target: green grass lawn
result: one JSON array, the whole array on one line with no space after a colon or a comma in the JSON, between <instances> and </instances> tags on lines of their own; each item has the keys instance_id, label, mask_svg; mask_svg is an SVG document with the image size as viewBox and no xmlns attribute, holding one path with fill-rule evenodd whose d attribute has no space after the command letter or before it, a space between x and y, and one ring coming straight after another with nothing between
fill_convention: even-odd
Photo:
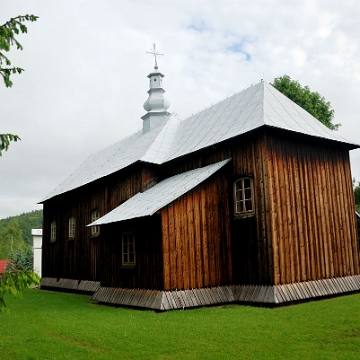
<instances>
[{"instance_id":1,"label":"green grass lawn","mask_svg":"<svg viewBox=\"0 0 360 360\"><path fill-rule=\"evenodd\" d=\"M178 310L162 313L156 313L152 311L109 307L92 304L88 296L33 290L29 290L24 293L24 299L6 298L10 311L10 315L0 314L0 359L164 359L347 359L360 359L360 294L272 309L235 305L231 305L182 311Z\"/></svg>"}]
</instances>

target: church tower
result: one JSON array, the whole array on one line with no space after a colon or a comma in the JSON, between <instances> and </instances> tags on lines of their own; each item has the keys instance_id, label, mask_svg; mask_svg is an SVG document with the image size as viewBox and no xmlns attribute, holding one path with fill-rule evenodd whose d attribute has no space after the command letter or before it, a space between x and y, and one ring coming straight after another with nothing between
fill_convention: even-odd
<instances>
[{"instance_id":1,"label":"church tower","mask_svg":"<svg viewBox=\"0 0 360 360\"><path fill-rule=\"evenodd\" d=\"M164 96L165 91L162 87L162 82L164 75L158 71L157 56L164 55L157 52L155 44L153 44L153 50L146 53L150 54L155 56L155 63L154 70L147 76L150 80L150 88L148 92L149 96L145 102L143 106L147 113L142 117L143 121L143 134L149 131L157 125L161 119L170 114L167 110L171 104Z\"/></svg>"}]
</instances>

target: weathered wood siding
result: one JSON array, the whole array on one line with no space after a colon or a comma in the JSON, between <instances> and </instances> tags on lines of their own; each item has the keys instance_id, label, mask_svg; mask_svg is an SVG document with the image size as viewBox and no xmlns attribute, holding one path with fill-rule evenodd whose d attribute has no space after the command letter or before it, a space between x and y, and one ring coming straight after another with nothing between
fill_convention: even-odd
<instances>
[{"instance_id":1,"label":"weathered wood siding","mask_svg":"<svg viewBox=\"0 0 360 360\"><path fill-rule=\"evenodd\" d=\"M113 287L163 290L163 269L162 265L163 259L162 254L161 231L161 219L159 214L154 214L153 216L130 220L102 226L103 238L100 243L100 258L104 260L100 264L99 279L102 287ZM122 232L130 231L134 233L135 238L136 260L136 265L132 268L126 267L122 267Z\"/></svg>"},{"instance_id":2,"label":"weathered wood siding","mask_svg":"<svg viewBox=\"0 0 360 360\"><path fill-rule=\"evenodd\" d=\"M230 238L229 260L232 264L232 284L245 284L268 285L273 284L273 256L270 223L269 196L267 177L267 161L266 138L264 133L258 132L252 137L233 139L217 146L173 162L168 172L172 175L223 160L232 157L232 162L221 172L226 173L226 196L222 191L222 200L227 201L226 208L229 215L226 233L222 231L221 236L227 237L224 242ZM254 183L254 191L255 215L248 218L235 218L234 213L233 182L245 175L253 176ZM222 204L217 212L223 213L225 204ZM210 198L215 194L210 192L206 195ZM216 228L219 225L215 222L212 226Z\"/></svg>"},{"instance_id":3,"label":"weathered wood siding","mask_svg":"<svg viewBox=\"0 0 360 360\"><path fill-rule=\"evenodd\" d=\"M249 284L264 285L273 284L273 253L270 228L269 203L269 195L267 183L266 150L265 136L261 135L250 142L239 142L239 145L233 147L232 155L233 161L233 176L231 185L231 190L234 182L242 176L247 175L253 176L254 188L254 193L255 215L248 218L235 218L233 215L232 226L232 234L234 273L234 284ZM233 193L231 192L231 203L234 203Z\"/></svg>"},{"instance_id":4,"label":"weathered wood siding","mask_svg":"<svg viewBox=\"0 0 360 360\"><path fill-rule=\"evenodd\" d=\"M85 226L91 222L91 213L94 209L98 209L101 217L137 193L142 190L143 168L138 164L129 168L72 191L49 200L44 203L43 261L43 277L67 278L81 280L100 280L99 270L106 259L102 258L100 254L100 244L104 239L102 228L98 237L91 237L91 229ZM71 215L75 217L76 224L75 229L75 240L69 240L68 233L68 220ZM50 223L55 219L57 226L56 242L50 243Z\"/></svg>"},{"instance_id":5,"label":"weathered wood siding","mask_svg":"<svg viewBox=\"0 0 360 360\"><path fill-rule=\"evenodd\" d=\"M304 137L293 138L290 133L285 136L276 130L260 130L252 134L230 140L160 166L140 163L45 202L44 207L43 277L99 281L106 287L131 287L164 290L183 290L233 284L250 285L275 285L359 274L359 255L348 150L325 141L311 142ZM217 162L230 157L232 161L207 180L163 209L158 214L148 218L102 226L98 237L91 237L90 229L85 226L91 222L91 211L98 209L101 217L140 191L144 191L162 179L189 170ZM253 176L254 186L255 214L247 218L236 218L234 214L233 184L240 176ZM137 265L132 269L121 268L121 233L133 229L136 233ZM71 215L76 217L76 235L74 240L68 240L68 220ZM57 224L57 240L50 244L50 224L53 219Z\"/></svg>"},{"instance_id":6,"label":"weathered wood siding","mask_svg":"<svg viewBox=\"0 0 360 360\"><path fill-rule=\"evenodd\" d=\"M357 241L355 220L353 215L354 211L354 201L348 151L326 145L295 141L268 135L267 140L267 175L264 179L268 182L270 221L268 228L271 232L274 268L274 284L279 284L345 276L359 274L359 250Z\"/></svg>"},{"instance_id":7,"label":"weathered wood siding","mask_svg":"<svg viewBox=\"0 0 360 360\"><path fill-rule=\"evenodd\" d=\"M231 241L230 232L230 220L228 196L228 183L226 174L222 173L213 176L192 190L161 210L162 228L163 265L164 283L164 290L179 290L223 285L232 283Z\"/></svg>"}]
</instances>

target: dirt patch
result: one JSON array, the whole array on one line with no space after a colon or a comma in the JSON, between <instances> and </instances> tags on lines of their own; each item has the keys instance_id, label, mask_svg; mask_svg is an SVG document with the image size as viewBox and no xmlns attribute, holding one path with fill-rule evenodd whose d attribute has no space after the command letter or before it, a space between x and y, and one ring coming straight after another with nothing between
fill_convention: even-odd
<instances>
[{"instance_id":1,"label":"dirt patch","mask_svg":"<svg viewBox=\"0 0 360 360\"><path fill-rule=\"evenodd\" d=\"M94 352L105 354L111 358L117 358L106 349L84 341L80 341L69 336L68 336L61 334L52 333L47 335L50 336L48 337L60 339L61 341L65 341L86 349L90 350Z\"/></svg>"}]
</instances>

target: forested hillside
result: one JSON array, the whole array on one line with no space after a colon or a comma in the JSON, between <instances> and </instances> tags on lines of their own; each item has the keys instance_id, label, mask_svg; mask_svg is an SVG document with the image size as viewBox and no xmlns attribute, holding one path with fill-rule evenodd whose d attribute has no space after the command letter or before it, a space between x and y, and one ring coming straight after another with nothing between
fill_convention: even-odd
<instances>
[{"instance_id":1,"label":"forested hillside","mask_svg":"<svg viewBox=\"0 0 360 360\"><path fill-rule=\"evenodd\" d=\"M25 251L27 247L32 246L32 239L31 230L36 228L37 229L42 229L42 222L43 214L42 210L36 210L31 212L22 214L18 216L14 216L4 219L0 220L0 259L7 259L11 249L11 247L15 253L21 246Z\"/></svg>"}]
</instances>

